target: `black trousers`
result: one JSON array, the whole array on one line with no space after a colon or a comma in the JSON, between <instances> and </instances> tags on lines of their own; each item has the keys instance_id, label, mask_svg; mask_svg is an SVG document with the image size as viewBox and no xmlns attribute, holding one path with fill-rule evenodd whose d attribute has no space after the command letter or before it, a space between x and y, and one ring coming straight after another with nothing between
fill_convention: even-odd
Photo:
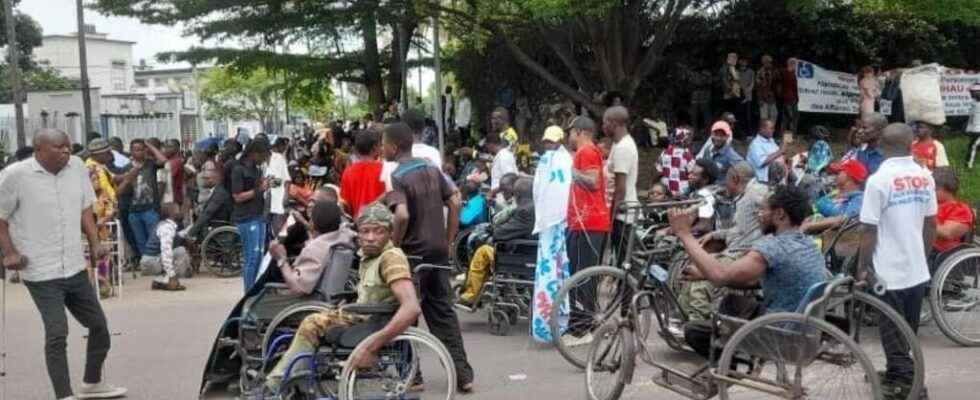
<instances>
[{"instance_id":1,"label":"black trousers","mask_svg":"<svg viewBox=\"0 0 980 400\"><path fill-rule=\"evenodd\" d=\"M458 319L452 304L453 295L450 283L450 272L445 270L422 270L416 276L419 289L422 313L430 332L444 344L452 357L456 368L458 386L473 382L474 374L471 366L468 362ZM447 262L432 263L438 265L447 265Z\"/></svg>"},{"instance_id":2,"label":"black trousers","mask_svg":"<svg viewBox=\"0 0 980 400\"><path fill-rule=\"evenodd\" d=\"M911 356L909 345L895 325L883 316L879 320L879 327L881 335L882 346L886 355L887 373L887 379L911 384L914 374L914 362ZM879 298L902 315L913 331L917 333L923 300L928 286L928 282L904 289L887 291Z\"/></svg>"},{"instance_id":3,"label":"black trousers","mask_svg":"<svg viewBox=\"0 0 980 400\"><path fill-rule=\"evenodd\" d=\"M569 230L567 234L567 252L569 260L570 271L572 275L586 268L600 264L604 244L605 232L590 232ZM595 310L595 302L597 295L597 289L594 281L590 281L573 289L570 294L570 312L568 333L577 336L583 334L589 330Z\"/></svg>"},{"instance_id":4,"label":"black trousers","mask_svg":"<svg viewBox=\"0 0 980 400\"><path fill-rule=\"evenodd\" d=\"M105 316L98 299L94 287L89 281L86 273L82 272L71 277L39 282L24 281L41 315L45 332L45 355L47 370L58 399L72 396L72 391L66 350L67 346L68 324L65 309L67 308L80 324L89 329L85 370L83 379L84 383L97 383L101 381L103 364L110 348L110 337Z\"/></svg>"}]
</instances>

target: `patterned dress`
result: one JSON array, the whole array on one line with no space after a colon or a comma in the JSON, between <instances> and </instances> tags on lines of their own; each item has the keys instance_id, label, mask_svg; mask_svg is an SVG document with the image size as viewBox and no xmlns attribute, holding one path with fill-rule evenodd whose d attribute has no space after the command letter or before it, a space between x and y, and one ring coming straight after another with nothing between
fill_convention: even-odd
<instances>
[{"instance_id":1,"label":"patterned dress","mask_svg":"<svg viewBox=\"0 0 980 400\"><path fill-rule=\"evenodd\" d=\"M554 300L561 285L569 276L569 262L566 249L567 213L568 198L571 186L571 176L572 158L565 149L561 149L544 153L537 165L534 183L535 223L534 232L539 235L537 262L532 307L531 335L535 340L547 343L552 341L549 323ZM568 315L568 303L557 305L562 308L561 315ZM563 318L562 325L566 322Z\"/></svg>"}]
</instances>

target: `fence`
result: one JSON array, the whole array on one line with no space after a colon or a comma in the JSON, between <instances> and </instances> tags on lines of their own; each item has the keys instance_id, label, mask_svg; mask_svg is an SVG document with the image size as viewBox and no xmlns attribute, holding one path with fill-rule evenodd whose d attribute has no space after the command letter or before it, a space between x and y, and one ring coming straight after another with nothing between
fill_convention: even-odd
<instances>
[{"instance_id":1,"label":"fence","mask_svg":"<svg viewBox=\"0 0 980 400\"><path fill-rule=\"evenodd\" d=\"M73 117L25 118L26 145L31 145L34 134L37 130L45 127L58 129L67 133L72 142L80 143L84 142L84 136L81 128L82 122L80 117ZM0 145L6 153L11 154L18 148L16 130L16 119L12 117L0 117Z\"/></svg>"},{"instance_id":2,"label":"fence","mask_svg":"<svg viewBox=\"0 0 980 400\"><path fill-rule=\"evenodd\" d=\"M113 116L103 115L101 121L102 131L106 137L118 137L122 139L124 143L128 143L132 140L138 138L146 138L155 137L162 140L171 139L182 139L180 118L176 116L147 117Z\"/></svg>"}]
</instances>

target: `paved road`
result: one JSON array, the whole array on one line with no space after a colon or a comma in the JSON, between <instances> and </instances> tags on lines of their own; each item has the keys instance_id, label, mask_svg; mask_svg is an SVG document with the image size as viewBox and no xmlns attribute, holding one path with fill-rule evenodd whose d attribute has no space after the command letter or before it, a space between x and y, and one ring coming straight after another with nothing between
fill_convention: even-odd
<instances>
[{"instance_id":1,"label":"paved road","mask_svg":"<svg viewBox=\"0 0 980 400\"><path fill-rule=\"evenodd\" d=\"M114 337L107 368L107 379L130 388L129 399L195 399L203 367L217 327L241 292L240 281L235 279L196 278L184 282L189 291L181 293L150 292L148 278L127 281L123 298L109 299L104 303ZM462 315L464 335L471 360L477 372L477 393L462 399L504 399L567 400L584 399L584 378L551 349L537 344L520 333L527 325L519 325L509 337L494 337L487 333L485 313ZM7 372L0 400L53 399L43 360L43 336L39 317L23 285L8 285L6 322L7 326ZM954 346L932 326L926 326L920 335L925 349L930 394L933 400L977 399L980 394L980 349L967 349ZM648 382L652 369L641 368L633 385L627 388L624 399L680 399L675 395ZM77 386L81 378L84 348L84 330L73 321L69 342L69 351L73 377Z\"/></svg>"}]
</instances>

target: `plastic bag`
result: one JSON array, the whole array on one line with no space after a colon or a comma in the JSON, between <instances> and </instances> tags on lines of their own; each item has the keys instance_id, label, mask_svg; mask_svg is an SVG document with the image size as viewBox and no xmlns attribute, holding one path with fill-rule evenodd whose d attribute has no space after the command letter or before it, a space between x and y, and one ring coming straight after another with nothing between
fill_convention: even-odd
<instances>
[{"instance_id":1,"label":"plastic bag","mask_svg":"<svg viewBox=\"0 0 980 400\"><path fill-rule=\"evenodd\" d=\"M924 122L934 125L943 125L946 121L945 111L940 88L941 80L941 67L937 64L930 64L904 71L901 80L901 84L906 122Z\"/></svg>"}]
</instances>

